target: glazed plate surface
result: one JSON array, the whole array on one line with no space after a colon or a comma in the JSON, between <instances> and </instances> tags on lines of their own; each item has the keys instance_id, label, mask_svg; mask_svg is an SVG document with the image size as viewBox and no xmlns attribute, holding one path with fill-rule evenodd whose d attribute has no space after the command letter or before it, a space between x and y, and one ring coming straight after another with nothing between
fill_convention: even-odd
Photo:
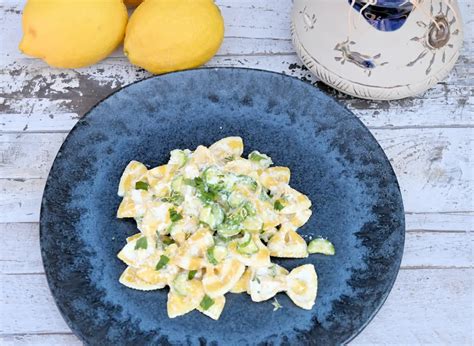
<instances>
[{"instance_id":1,"label":"glazed plate surface","mask_svg":"<svg viewBox=\"0 0 474 346\"><path fill-rule=\"evenodd\" d=\"M402 256L405 230L403 205L396 177L380 146L356 116L317 88L296 79L273 73L246 69L199 69L151 78L131 85L113 94L94 107L73 129L60 150L49 175L42 202L40 235L42 255L49 285L60 311L73 332L87 344L182 344L243 345L247 344L328 345L347 342L360 332L383 304L396 278ZM271 302L253 303L247 294L227 294L227 303L219 321L214 321L196 311L175 319L168 319L166 311L167 289L149 292L136 291L122 286L117 280L126 266L115 256L125 243L125 238L138 232L134 222L114 217L121 199L116 193L122 171L130 160L138 160L151 167L167 163L171 149L195 149L199 144L208 145L226 136L242 136L247 153L258 150L271 156L276 165L287 166L292 171L291 185L311 198L313 215L300 232L306 240L316 236L327 237L335 244L336 256L312 255L306 259L276 260L288 270L305 263L314 263L319 277L318 297L313 310L307 311L296 307L284 293L276 295L283 308L274 312Z\"/></svg>"}]
</instances>

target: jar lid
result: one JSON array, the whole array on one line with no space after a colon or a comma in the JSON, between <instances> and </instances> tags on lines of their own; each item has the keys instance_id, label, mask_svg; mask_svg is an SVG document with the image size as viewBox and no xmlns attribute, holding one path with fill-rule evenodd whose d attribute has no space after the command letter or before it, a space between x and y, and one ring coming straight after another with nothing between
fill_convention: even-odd
<instances>
[{"instance_id":1,"label":"jar lid","mask_svg":"<svg viewBox=\"0 0 474 346\"><path fill-rule=\"evenodd\" d=\"M416 1L416 5L407 8L405 0L398 11L393 5L394 0L387 7L386 14L382 14L384 7L384 0L351 0L295 0L292 15L292 38L297 53L302 61L319 79L336 89L357 97L370 99L387 100L404 98L418 94L428 89L446 76L455 64L463 41L462 23L457 2L453 0ZM377 7L369 7L375 3Z\"/></svg>"}]
</instances>

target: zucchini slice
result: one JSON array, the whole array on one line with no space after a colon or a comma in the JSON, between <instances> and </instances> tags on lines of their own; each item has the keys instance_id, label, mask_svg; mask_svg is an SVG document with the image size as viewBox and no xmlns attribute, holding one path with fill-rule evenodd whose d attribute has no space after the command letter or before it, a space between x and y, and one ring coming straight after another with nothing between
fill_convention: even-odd
<instances>
[{"instance_id":1,"label":"zucchini slice","mask_svg":"<svg viewBox=\"0 0 474 346\"><path fill-rule=\"evenodd\" d=\"M328 240L321 237L318 238L314 239L308 244L308 245L307 249L309 254L320 253L326 255L334 255L335 253L335 248L333 244Z\"/></svg>"}]
</instances>

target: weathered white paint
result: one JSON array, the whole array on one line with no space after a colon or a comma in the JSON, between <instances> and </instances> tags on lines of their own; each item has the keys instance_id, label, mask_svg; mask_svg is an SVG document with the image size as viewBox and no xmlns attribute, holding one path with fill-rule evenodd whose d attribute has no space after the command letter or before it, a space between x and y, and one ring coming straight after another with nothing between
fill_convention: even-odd
<instances>
[{"instance_id":1,"label":"weathered white paint","mask_svg":"<svg viewBox=\"0 0 474 346\"><path fill-rule=\"evenodd\" d=\"M19 81L10 75L12 69L4 70L0 69L0 130L5 131L29 132L36 131L60 131L67 132L71 129L78 117L82 115L101 99L117 88L148 76L146 72L138 72L126 62L121 60L102 67L110 73L93 71L71 72L42 71L43 65L34 59L29 64L13 68L20 73L26 73ZM474 113L472 109L474 98L467 81L462 83L462 78L467 79L471 75L464 73L453 85L439 84L419 97L396 101L385 101L377 102L350 98L335 91L329 91L357 114L365 124L372 128L469 127L474 123ZM237 66L259 68L285 73L300 78L305 78L314 82L314 78L308 76L308 72L291 64L299 64L296 56L241 56L215 59L209 66ZM74 81L74 86L68 86L68 81ZM30 67L35 64L41 65L36 69ZM52 84L58 91L51 89ZM38 92L42 97L34 96ZM41 73L41 77L34 77Z\"/></svg>"},{"instance_id":2,"label":"weathered white paint","mask_svg":"<svg viewBox=\"0 0 474 346\"><path fill-rule=\"evenodd\" d=\"M226 40L217 55L225 55L255 53L276 54L294 52L291 45L290 16L292 1L288 0L282 0L278 1L266 0L253 1L249 0L217 0L216 2L221 9L225 22L225 30ZM16 61L20 58L32 59L19 53L18 46L22 36L21 27L21 13L25 0L3 0L1 4L2 18L0 29L5 37L9 37L4 42L3 48L0 54L0 59L4 61ZM473 12L468 0L459 1L465 24L469 24L469 15ZM113 53L111 57L124 57L121 48Z\"/></svg>"},{"instance_id":3,"label":"weathered white paint","mask_svg":"<svg viewBox=\"0 0 474 346\"><path fill-rule=\"evenodd\" d=\"M401 270L391 294L379 313L363 333L355 340L354 344L409 344L422 343L462 345L470 343L470 328L471 324L470 311L473 285L472 283L473 269L433 269L411 270ZM0 275L2 294L0 298L0 308L4 317L1 321L0 342L3 334L10 334L4 338L9 341L16 334L47 334L45 340L54 340L50 334L67 333L69 330L54 304L43 275ZM41 343L41 336L35 336L36 340ZM17 340L22 341L24 337L20 336Z\"/></svg>"},{"instance_id":4,"label":"weathered white paint","mask_svg":"<svg viewBox=\"0 0 474 346\"><path fill-rule=\"evenodd\" d=\"M402 264L402 268L467 268L473 265L472 248L474 240L474 232L445 232L411 231L408 224L406 238L406 242ZM0 274L26 274L31 273L40 274L44 272L39 246L39 223L14 223L0 224L0 239L3 239L2 250L0 254Z\"/></svg>"},{"instance_id":5,"label":"weathered white paint","mask_svg":"<svg viewBox=\"0 0 474 346\"><path fill-rule=\"evenodd\" d=\"M78 346L83 345L78 338L74 335L70 333L57 333L55 334L20 334L0 335L0 344L4 346L66 346Z\"/></svg>"},{"instance_id":6,"label":"weathered white paint","mask_svg":"<svg viewBox=\"0 0 474 346\"><path fill-rule=\"evenodd\" d=\"M0 223L17 222L38 222L39 218L41 198L45 183L45 179L29 179L27 180L19 178L17 179L0 179Z\"/></svg>"},{"instance_id":7,"label":"weathered white paint","mask_svg":"<svg viewBox=\"0 0 474 346\"><path fill-rule=\"evenodd\" d=\"M45 182L44 178L34 179L12 178L14 179L0 179L0 223L25 222L38 222L39 218L40 204ZM421 206L417 206L418 200L418 196L413 196L413 200L409 200L410 195L404 196L405 210L408 211L407 220L413 220L419 230L435 230L439 229L454 230L469 230L473 228L474 212L468 208L469 204L459 210L455 210L444 211L443 206L451 206L448 204L443 204L449 195L445 195L437 198L443 198L439 200L431 198L423 202ZM456 217L455 222L446 221L443 215L452 215ZM461 197L469 203L469 195L464 193ZM441 224L437 227L438 224L436 220L440 220ZM430 212L426 209L434 209ZM414 211L408 208L413 207Z\"/></svg>"},{"instance_id":8,"label":"weathered white paint","mask_svg":"<svg viewBox=\"0 0 474 346\"><path fill-rule=\"evenodd\" d=\"M110 59L92 67L74 70L61 70L49 68L41 61L29 59L13 62L0 69L0 110L4 113L29 115L30 119L59 112L64 113L77 113L81 115L102 98L108 95L112 90L148 76L149 74L132 66L125 59ZM469 67L473 62L472 58L465 57L461 59L448 79L418 97L404 100L379 102L354 99L336 92L331 92L358 114L366 124L373 127L416 126L466 126L472 124L473 116L472 107L474 97L470 91L470 86L473 82L472 72L469 74ZM317 81L303 68L295 55L285 55L255 56L237 56L217 57L206 66L213 67L232 66L258 68L280 72L311 81ZM68 127L61 129L68 131Z\"/></svg>"},{"instance_id":9,"label":"weathered white paint","mask_svg":"<svg viewBox=\"0 0 474 346\"><path fill-rule=\"evenodd\" d=\"M4 134L0 133L0 163L1 167L0 178L46 178L50 168L51 164L66 136L64 133L36 134Z\"/></svg>"},{"instance_id":10,"label":"weathered white paint","mask_svg":"<svg viewBox=\"0 0 474 346\"><path fill-rule=\"evenodd\" d=\"M474 212L469 213L407 213L405 214L407 229L421 231L445 231L449 232L456 231L474 231Z\"/></svg>"},{"instance_id":11,"label":"weathered white paint","mask_svg":"<svg viewBox=\"0 0 474 346\"><path fill-rule=\"evenodd\" d=\"M17 42L21 36L19 22L22 1L6 0L3 8L4 16L0 24L0 32L8 38L0 54L0 113L6 113L27 115L33 124L56 112L82 114L112 90L148 76L146 72L131 66L120 52L92 67L73 70L63 70L48 68L43 62L20 55L17 49ZM237 66L259 68L281 72L312 81L316 81L301 65L291 48L289 28L289 10L292 2L288 0L279 2L259 1L257 5L244 1L223 1L219 3L222 7L228 28L225 43L218 55L206 66ZM459 62L446 80L419 97L399 101L381 102L369 102L351 98L331 91L359 115L366 124L373 127L472 126L473 120L472 106L474 99L469 87L473 82L472 64L473 50L473 36L467 31L465 41L465 47ZM466 1L462 1L460 5L466 15L472 12L472 6ZM20 116L15 131L20 131L26 126ZM61 127L59 123L57 129L68 131L70 126ZM3 123L0 118L0 130ZM465 16L466 25L469 17ZM6 131L12 130L5 126Z\"/></svg>"},{"instance_id":12,"label":"weathered white paint","mask_svg":"<svg viewBox=\"0 0 474 346\"><path fill-rule=\"evenodd\" d=\"M254 53L256 49L260 53L283 53L293 52L289 30L291 1L265 1L259 0L257 5L254 1L221 0L216 2L220 6L225 22L225 28L226 40L217 54L221 55ZM2 0L3 8L0 8L3 17L0 26L3 36L10 38L5 41L0 54L0 59L7 60L17 60L21 58L31 59L21 54L18 49L18 44L21 39L21 11L26 0ZM110 56L115 57L124 57L122 49L120 48Z\"/></svg>"},{"instance_id":13,"label":"weathered white paint","mask_svg":"<svg viewBox=\"0 0 474 346\"><path fill-rule=\"evenodd\" d=\"M474 139L472 129L458 128L424 128L420 129L374 130L374 134L384 149L391 161L400 183L406 211L420 213L431 212L459 212L472 211L473 177L469 172L471 150ZM0 134L0 190L3 194L0 198L0 222L36 222L39 218L37 206L41 198L45 178L60 146L65 137L65 133L23 134Z\"/></svg>"},{"instance_id":14,"label":"weathered white paint","mask_svg":"<svg viewBox=\"0 0 474 346\"><path fill-rule=\"evenodd\" d=\"M0 309L2 313L0 317L0 334L35 333L58 333L68 332L69 330L65 322L60 316L51 294L44 274L36 275L29 275L18 274L14 275L0 275Z\"/></svg>"},{"instance_id":15,"label":"weathered white paint","mask_svg":"<svg viewBox=\"0 0 474 346\"><path fill-rule=\"evenodd\" d=\"M466 28L465 46L457 65L446 80L418 97L397 101L374 102L351 98L331 90L327 90L352 110L370 128L385 150L399 178L405 204L407 230L405 252L400 273L394 289L381 310L363 333L355 339L354 344L472 344L473 236L474 217L472 169L474 114L473 73L474 41L473 29L474 7L469 0L461 0L460 4ZM21 55L16 48L21 35L20 27L21 9L25 0L0 0L0 235L4 242L0 256L0 345L74 345L79 344L59 315L46 284L39 250L38 225L41 196L48 170L66 134L90 107L117 88L149 76L147 72L130 65L119 49L108 58L95 66L73 70L61 70L48 67L41 61ZM229 66L257 68L284 73L314 83L318 83L301 65L290 43L290 0L218 0L226 22L226 38L217 56L208 63L209 67Z\"/></svg>"},{"instance_id":16,"label":"weathered white paint","mask_svg":"<svg viewBox=\"0 0 474 346\"><path fill-rule=\"evenodd\" d=\"M474 232L463 232L457 233L451 232L447 233L427 232L412 232L408 230L406 234L404 254L401 267L406 269L427 268L435 267L438 268L469 268L473 266L473 258Z\"/></svg>"},{"instance_id":17,"label":"weathered white paint","mask_svg":"<svg viewBox=\"0 0 474 346\"><path fill-rule=\"evenodd\" d=\"M386 302L374 319L353 343L355 345L419 345L423 344L442 345L472 345L472 338L473 280L474 272L472 268L467 270L404 270L400 271L397 281Z\"/></svg>"}]
</instances>

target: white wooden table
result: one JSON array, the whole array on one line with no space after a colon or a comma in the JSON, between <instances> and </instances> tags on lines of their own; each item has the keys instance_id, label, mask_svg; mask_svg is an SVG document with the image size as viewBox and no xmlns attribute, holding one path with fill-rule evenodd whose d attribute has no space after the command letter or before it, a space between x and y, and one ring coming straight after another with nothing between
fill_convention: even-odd
<instances>
[{"instance_id":1,"label":"white wooden table","mask_svg":"<svg viewBox=\"0 0 474 346\"><path fill-rule=\"evenodd\" d=\"M454 70L447 79L419 97L391 102L373 102L356 99L331 91L333 95L344 103L367 125L386 151L398 176L405 203L407 228L405 252L400 273L388 300L368 327L354 340L352 344L473 344L473 237L472 228L474 221L473 192L473 165L474 117L473 100L474 66L473 21L474 1L460 0L466 30L464 50ZM46 177L60 145L76 122L90 107L117 88L148 76L146 72L131 66L119 50L97 66L74 70L59 70L48 67L41 61L22 56L17 49L21 34L22 0L0 0L0 292L0 344L74 345L79 343L60 316L48 289L40 256L38 235L39 208ZM207 66L242 66L276 71L299 77L320 85L301 65L292 48L289 29L291 0L219 0L226 24L226 38L218 54Z\"/></svg>"}]
</instances>

